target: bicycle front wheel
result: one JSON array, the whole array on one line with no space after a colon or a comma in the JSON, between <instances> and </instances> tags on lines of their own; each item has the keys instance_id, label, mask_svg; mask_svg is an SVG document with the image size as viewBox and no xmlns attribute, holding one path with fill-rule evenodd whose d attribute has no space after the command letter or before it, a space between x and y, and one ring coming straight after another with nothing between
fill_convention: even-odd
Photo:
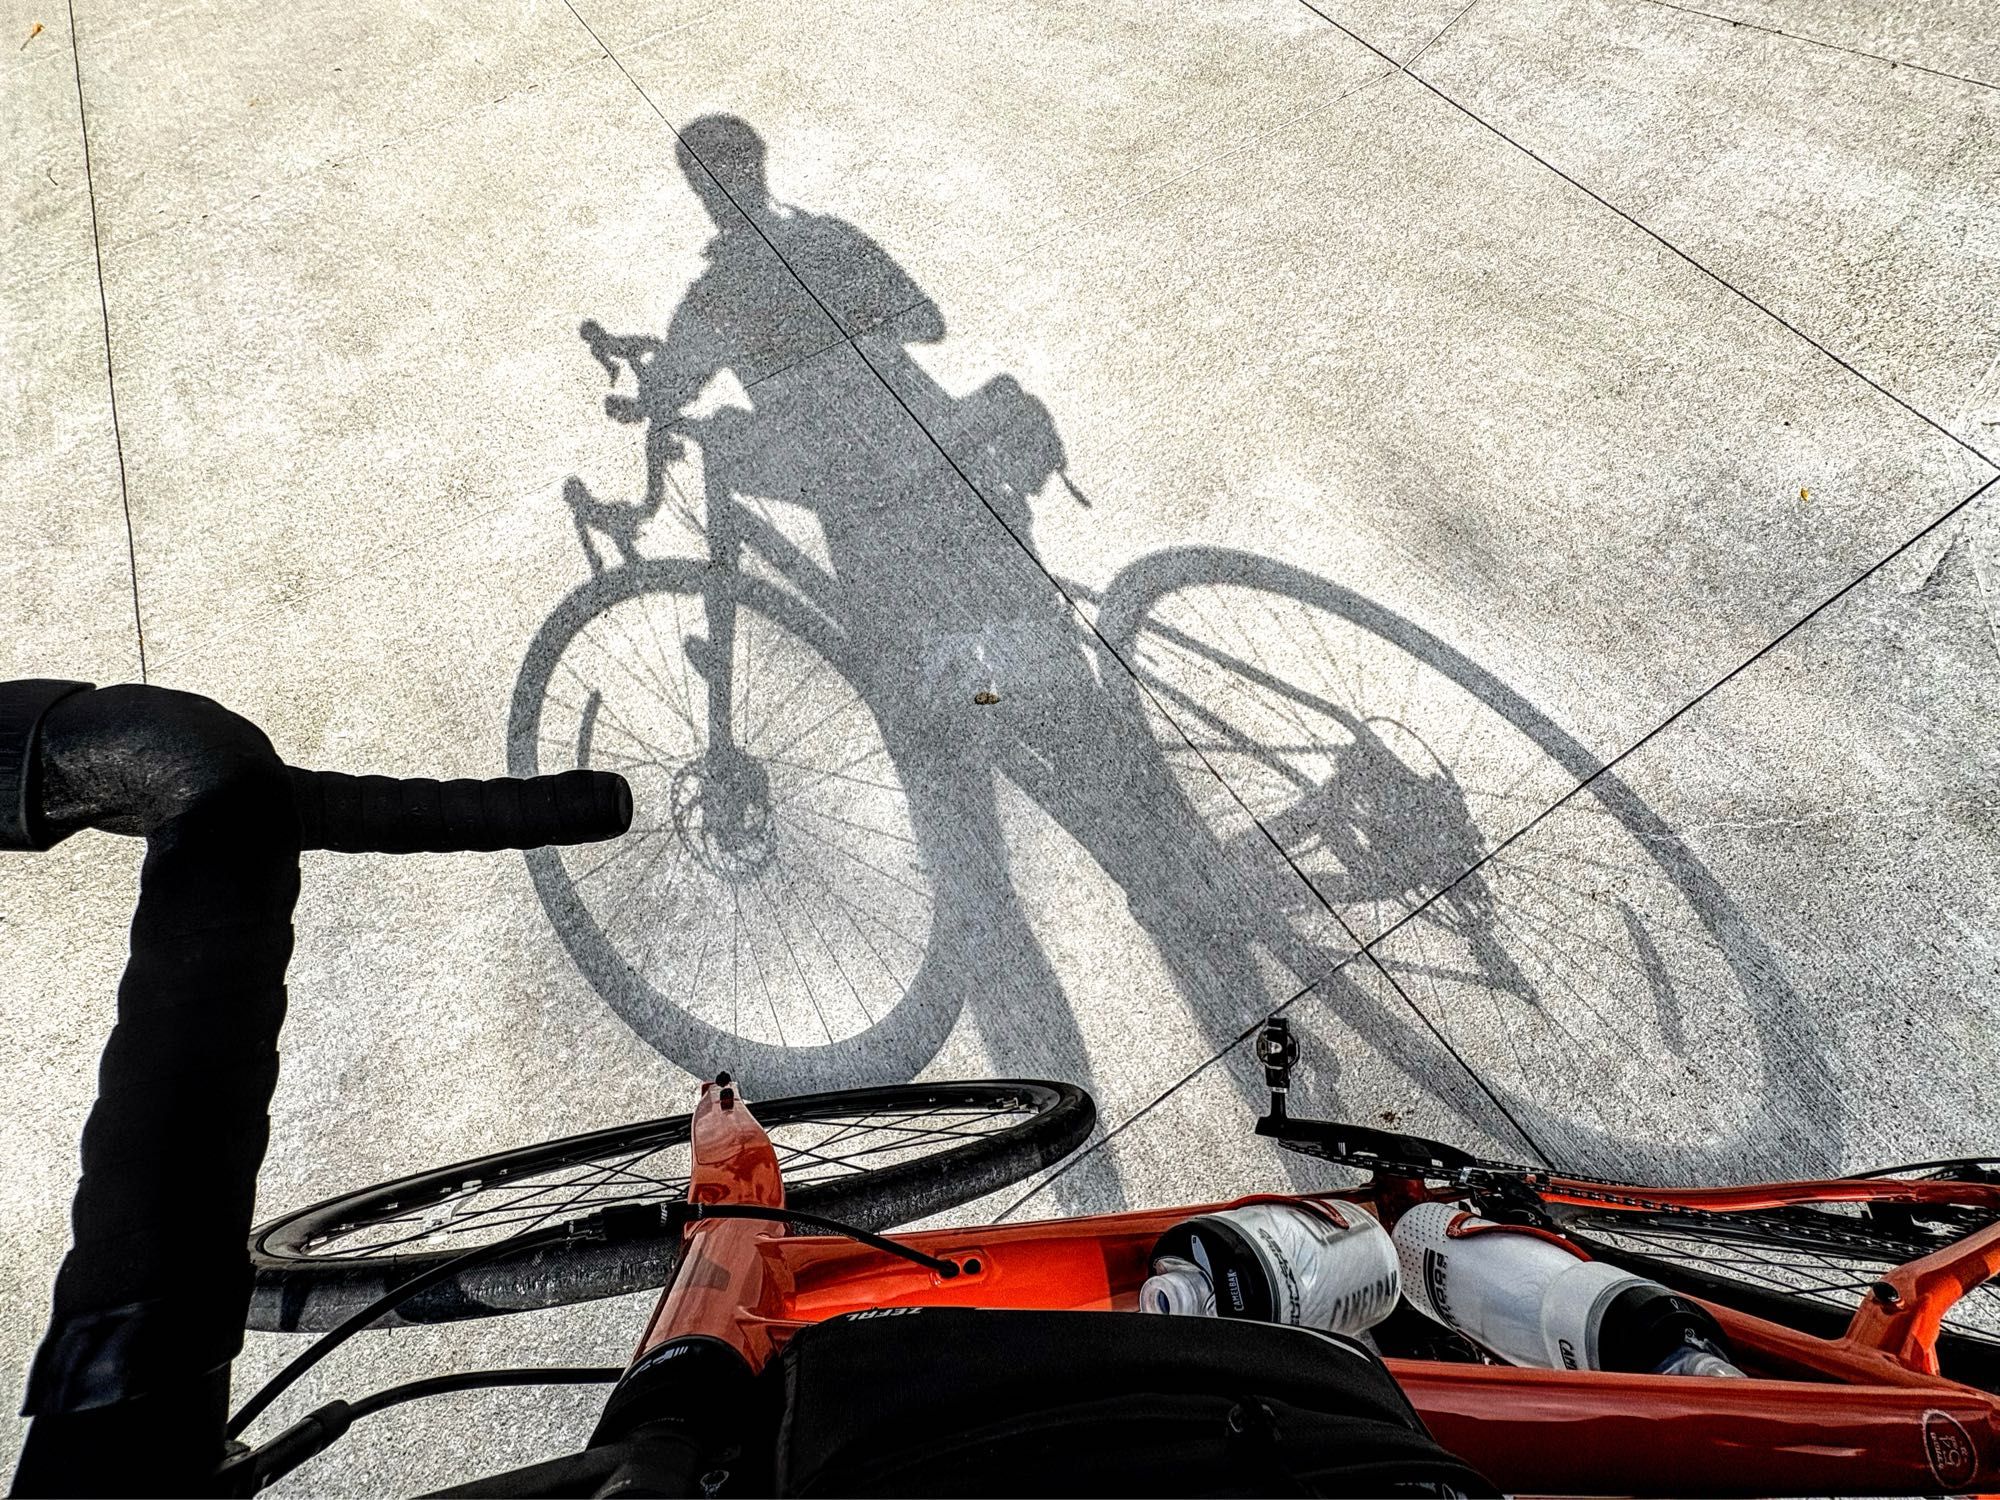
<instances>
[{"instance_id":1,"label":"bicycle front wheel","mask_svg":"<svg viewBox=\"0 0 2000 1500\"><path fill-rule=\"evenodd\" d=\"M261 1331L324 1331L412 1277L483 1244L621 1204L676 1201L688 1193L690 1115L680 1114L481 1157L342 1195L276 1219L253 1232L250 1245L256 1279L248 1326ZM750 1105L777 1152L789 1206L876 1231L936 1214L1009 1186L1064 1158L1087 1138L1096 1117L1090 1094L1070 1084L1015 1080L907 1085L776 1099ZM663 1286L678 1265L679 1239L663 1237L626 1243L557 1245L478 1265L407 1302L383 1323L435 1323L555 1306Z\"/></svg>"}]
</instances>

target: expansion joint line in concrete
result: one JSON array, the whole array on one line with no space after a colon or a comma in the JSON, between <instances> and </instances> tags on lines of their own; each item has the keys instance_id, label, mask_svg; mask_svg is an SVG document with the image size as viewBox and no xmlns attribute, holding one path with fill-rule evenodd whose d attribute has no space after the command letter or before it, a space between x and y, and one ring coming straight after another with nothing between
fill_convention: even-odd
<instances>
[{"instance_id":1,"label":"expansion joint line in concrete","mask_svg":"<svg viewBox=\"0 0 2000 1500\"><path fill-rule=\"evenodd\" d=\"M1268 827L1247 806L1190 738L1177 719L1152 694L1134 668L1077 605L1068 592L1035 551L1030 541L1014 528L871 359L853 335L826 347L849 341L872 376L930 446L1068 606L1075 620L1094 638L1104 655L1117 663L1194 752L1223 791L1239 806L1312 897L1320 902L1374 968L1388 977L1385 969L1299 867ZM701 169L835 328L844 326L816 290L709 167L689 145L645 89L606 45L570 0L564 2L595 43L675 137L680 146ZM1421 1025L1520 1136L1547 1163L1546 1153L1488 1084L1457 1050L1444 1031L1390 979L1392 987ZM1247 1040L1263 1023L1261 1019L1211 1056L1179 1083L1169 1088L1141 1111L1142 1115ZM1351 960L1347 959L1308 983L1272 1012L1282 1011L1313 990ZM1454 22L1472 7L1469 1L1453 18ZM1135 1114L1117 1128L1121 1130L1140 1117ZM1072 1160L1079 1161L1095 1150L1095 1145ZM1067 1166L1044 1181L1053 1181Z\"/></svg>"},{"instance_id":2,"label":"expansion joint line in concrete","mask_svg":"<svg viewBox=\"0 0 2000 1500\"><path fill-rule=\"evenodd\" d=\"M1477 4L1479 0L1465 0L1464 4L1427 40L1414 53L1395 66L1404 72L1429 51Z\"/></svg>"},{"instance_id":3,"label":"expansion joint line in concrete","mask_svg":"<svg viewBox=\"0 0 2000 1500\"><path fill-rule=\"evenodd\" d=\"M850 342L870 373L954 474L1064 599L1107 656L1122 667L1203 762L1205 768L1251 820L1292 871L1357 945L1357 952L1288 997L1273 1013L1283 1013L1359 957L1381 975L1415 1018L1545 1164L1553 1164L1547 1152L1382 963L1374 949L1571 800L1932 531L1971 506L2000 476L2000 472L1880 559L1697 694L1377 936L1363 944L1261 819L1256 817L1149 690L1133 668L1082 611L1029 543L1005 518L850 334L807 357ZM1299 2L1463 114L1626 221L1990 467L2000 470L1991 459L1621 208L1574 179L1337 22L1309 0ZM1032 1187L999 1215L1003 1220L1250 1039L1264 1023L1262 1017L1180 1079ZM836 329L844 326L819 294L701 159L689 148L690 155ZM686 150L686 143L662 110L570 2L564 0L574 17ZM1418 58L1471 8L1470 0L1410 60Z\"/></svg>"},{"instance_id":4,"label":"expansion joint line in concrete","mask_svg":"<svg viewBox=\"0 0 2000 1500\"><path fill-rule=\"evenodd\" d=\"M1951 507L1920 528L1749 655L1681 705L1619 753L1485 853L1450 882L1435 892L1359 948L1358 956L1369 962L1410 1010L1476 1083L1546 1164L1551 1162L1547 1153L1498 1098L1435 1022L1422 1010L1377 955L1377 948L1464 882L1474 877L1482 868L1564 806L1583 793L1706 700L1781 645L1916 544L1962 514L2000 481L2000 473L1996 473ZM1414 73L1408 73L1408 63L1400 63L1337 22L1309 0L1299 0L1323 20L1378 55L1440 99L1619 216L1738 297L1759 310L1863 382L1958 445L1987 466L2000 468L1982 451L1884 387L1747 292L1743 291L1627 212L1510 137L1505 132ZM1076 1163L1158 1106L1252 1036L1258 1027L1253 1026L1135 1113L1062 1168L1058 1169L1009 1207L1005 1214L1013 1213ZM1291 866L1295 874L1325 905L1325 899L1306 873L1297 866L1260 820L1250 813L1260 830ZM1476 0L1470 0L1408 60L1413 63L1466 14ZM1286 1008L1332 977L1331 973L1305 988L1285 1003ZM1345 931L1354 936L1337 912L1332 913ZM1178 722L1168 715L1168 720L1179 730ZM1667 0L1652 0L1657 4L1667 4ZM1222 780L1211 765L1210 772ZM1225 790L1235 795L1225 782Z\"/></svg>"},{"instance_id":5,"label":"expansion joint line in concrete","mask_svg":"<svg viewBox=\"0 0 2000 1500\"><path fill-rule=\"evenodd\" d=\"M1665 717L1572 788L1477 859L1462 874L1400 918L1368 945L1371 949L1387 939L1538 826L1601 779L1615 772L1618 767L1719 691L1785 643L1928 536L1962 515L2000 482L2000 474L1995 474L1854 577Z\"/></svg>"},{"instance_id":6,"label":"expansion joint line in concrete","mask_svg":"<svg viewBox=\"0 0 2000 1500\"><path fill-rule=\"evenodd\" d=\"M1820 340L1607 197L1514 137L1500 127L1332 17L1316 0L1297 0L1306 9L1395 68L1432 95L1659 244L1663 248L1788 331L1878 393L1988 466L2000 471L2000 464L1980 449L1880 383Z\"/></svg>"},{"instance_id":7,"label":"expansion joint line in concrete","mask_svg":"<svg viewBox=\"0 0 2000 1500\"><path fill-rule=\"evenodd\" d=\"M919 298L886 314L866 328L850 332L843 332L837 337L746 383L744 389L749 391L807 365L836 349L853 345L859 355L858 340L865 334L887 326L930 301L928 297ZM797 273L788 265L786 269L797 279Z\"/></svg>"},{"instance_id":8,"label":"expansion joint line in concrete","mask_svg":"<svg viewBox=\"0 0 2000 1500\"><path fill-rule=\"evenodd\" d=\"M127 545L133 619L140 677L142 683L148 679L136 560L136 550L121 426L118 410L102 252L81 73L80 50L73 0L68 7L73 66L93 241L93 249L100 306L109 411L112 425Z\"/></svg>"},{"instance_id":9,"label":"expansion joint line in concrete","mask_svg":"<svg viewBox=\"0 0 2000 1500\"><path fill-rule=\"evenodd\" d=\"M1200 1062L1180 1079L1169 1085L1148 1102L1053 1168L995 1216L994 1222L1004 1222L1025 1205L1079 1166L1253 1037L1264 1026L1265 1018L1260 1017L1231 1041ZM1301 988L1269 1013L1280 1015L1340 970L1350 958L1318 980Z\"/></svg>"},{"instance_id":10,"label":"expansion joint line in concrete","mask_svg":"<svg viewBox=\"0 0 2000 1500\"><path fill-rule=\"evenodd\" d=\"M1448 1034L1400 986L1372 950L1387 933L1365 942L1257 812L1246 803L1164 702L1150 688L1136 670L1092 625L1091 631L1132 679L1142 695L1181 738L1186 749L1193 755L1260 834L1306 892L1323 908L1354 947L1354 952L1314 978L1271 1014L1277 1014L1330 980L1358 956L1381 975L1418 1023L1545 1165L1555 1165L1546 1150L1453 1042ZM1171 1094L1220 1058L1241 1045L1263 1024L1260 1019L1213 1055L1191 1074L1166 1092Z\"/></svg>"},{"instance_id":11,"label":"expansion joint line in concrete","mask_svg":"<svg viewBox=\"0 0 2000 1500\"><path fill-rule=\"evenodd\" d=\"M1648 0L1652 5L1729 26L1753 31L1799 43L1883 63L1891 67L1907 69L1951 81L1991 90L2000 89L2000 85L1990 81L1931 67L1908 59L1892 57L1720 14L1670 0Z\"/></svg>"},{"instance_id":12,"label":"expansion joint line in concrete","mask_svg":"<svg viewBox=\"0 0 2000 1500\"><path fill-rule=\"evenodd\" d=\"M1358 952L1291 996L1272 1013L1281 1013L1329 981L1356 958L1368 962L1545 1164L1558 1165L1451 1042L1440 1026L1421 1009L1375 952L1384 943L1548 819L1749 668L1756 664L1926 537L1964 513L2000 482L2000 473L1987 480L1699 692L1484 854L1459 874L1359 948ZM1260 1019L1145 1105L1044 1177L998 1216L1002 1221L1248 1040L1263 1025ZM1258 820L1257 825L1317 899L1333 911L1323 894ZM1343 929L1352 933L1337 912L1332 912Z\"/></svg>"}]
</instances>

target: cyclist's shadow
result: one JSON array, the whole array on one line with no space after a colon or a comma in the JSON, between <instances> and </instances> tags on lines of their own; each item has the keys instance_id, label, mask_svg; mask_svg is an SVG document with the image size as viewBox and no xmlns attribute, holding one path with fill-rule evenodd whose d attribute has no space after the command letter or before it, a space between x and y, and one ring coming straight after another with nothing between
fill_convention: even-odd
<instances>
[{"instance_id":1,"label":"cyclist's shadow","mask_svg":"<svg viewBox=\"0 0 2000 1500\"><path fill-rule=\"evenodd\" d=\"M1067 834L1120 889L1208 1046L1229 1044L1318 957L1267 922L1262 933L1230 856L1210 833L1161 762L1149 726L1105 694L1084 632L1058 593L981 510L898 403L907 402L933 430L975 435L980 495L1022 542L1032 531L1031 496L1063 493L1064 447L1045 406L1008 376L960 399L943 392L903 350L943 337L942 317L881 246L843 222L775 203L762 181L760 141L746 124L716 117L689 127L681 165L716 225L703 270L659 335L612 332L586 321L581 336L613 383L607 414L644 430L646 490L639 500L600 498L578 479L566 487L595 578L559 609L530 655L515 708L515 757L552 770L574 744L591 763L626 769L654 863L591 880L549 855L536 876L565 941L628 1021L673 1060L701 1073L727 1067L770 1092L913 1077L935 1054L964 1008L992 1071L1094 1081L1092 1059L1062 984L1030 925L1010 855L1005 806L1032 804ZM893 398L859 352L843 343L786 368L760 352L778 344L775 315L757 311L772 279L771 240L797 265L831 274L859 304L835 310L852 322L899 314L877 330L866 354L897 393ZM674 518L695 523L708 555L690 563L648 555ZM1274 997L1253 958L1254 942L1292 946ZM844 679L863 711L825 728L830 698L817 690ZM731 967L723 973L716 923L728 922ZM1135 1049L1155 1048L1135 1005ZM1114 952L1084 955L1085 965L1123 962Z\"/></svg>"},{"instance_id":2,"label":"cyclist's shadow","mask_svg":"<svg viewBox=\"0 0 2000 1500\"><path fill-rule=\"evenodd\" d=\"M955 397L930 377L910 350L943 338L943 317L896 261L853 225L776 203L762 175L763 143L742 121L711 117L685 131L681 166L716 226L700 273L659 333L581 326L583 344L611 381L605 413L642 435L646 478L639 498L601 497L577 479L565 491L592 574L543 623L516 684L509 761L517 775L589 765L621 770L635 786L635 831L605 856L545 849L527 857L541 898L570 953L602 997L666 1058L700 1075L729 1070L763 1096L907 1081L932 1064L959 1075L1041 1075L1148 1096L1236 1044L1262 1013L1316 979L1337 1021L1411 1087L1474 1128L1507 1140L1534 1105L1498 1109L1375 984L1329 976L1346 952L1320 902L1394 905L1445 889L1427 919L1463 948L1462 963L1420 963L1417 978L1478 985L1547 1037L1566 1076L1577 1054L1549 995L1594 1018L1587 992L1522 975L1501 936L1505 909L1471 871L1486 847L1453 770L1393 718L1338 706L1240 656L1160 619L1144 641L1135 607L1209 587L1313 607L1428 669L1532 745L1622 831L1640 879L1684 918L1688 948L1719 955L1722 982L1751 996L1762 1045L1776 1024L1797 1053L1816 1045L1764 952L1699 863L1573 739L1453 648L1356 595L1274 559L1172 547L1124 568L1087 631L1031 557L1036 504L1079 505L1048 408L1007 375ZM1221 701L1180 703L1197 736L1286 779L1291 806L1251 824L1190 742L1157 739L1141 678L1148 648L1237 675ZM1623 906L1637 994L1651 995L1668 1051L1687 1052L1686 1009L1634 909ZM1312 1057L1301 1111L1340 1114L1337 1057ZM1226 699L1249 682L1288 718L1232 728ZM1331 864L1305 889L1269 841ZM1286 767L1287 741L1325 735L1325 753ZM1127 912L1078 909L1110 885ZM1147 1003L1161 973L1179 1004ZM790 271L838 291L808 298ZM1582 1138L1558 1109L1549 1134ZM1082 1024L1071 992L1093 995ZM1587 928L1584 961L1605 946Z\"/></svg>"}]
</instances>

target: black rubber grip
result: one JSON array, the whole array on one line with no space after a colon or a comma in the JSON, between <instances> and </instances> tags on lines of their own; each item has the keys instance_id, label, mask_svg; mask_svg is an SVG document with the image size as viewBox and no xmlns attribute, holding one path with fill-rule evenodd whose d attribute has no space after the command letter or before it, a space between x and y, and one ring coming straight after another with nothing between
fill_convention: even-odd
<instances>
[{"instance_id":1,"label":"black rubber grip","mask_svg":"<svg viewBox=\"0 0 2000 1500\"><path fill-rule=\"evenodd\" d=\"M351 853L430 853L530 848L591 842L615 837L630 828L633 812L630 790L622 775L579 769L543 777L443 781L310 771L291 767L302 848Z\"/></svg>"}]
</instances>

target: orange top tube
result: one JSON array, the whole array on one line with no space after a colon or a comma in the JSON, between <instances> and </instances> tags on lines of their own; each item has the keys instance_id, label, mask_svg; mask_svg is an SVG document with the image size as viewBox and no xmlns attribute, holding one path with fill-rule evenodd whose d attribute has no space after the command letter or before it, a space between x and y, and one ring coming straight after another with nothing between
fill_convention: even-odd
<instances>
[{"instance_id":1,"label":"orange top tube","mask_svg":"<svg viewBox=\"0 0 2000 1500\"><path fill-rule=\"evenodd\" d=\"M1440 1442L1508 1492L1667 1495L1966 1493L2000 1471L2000 1399L1937 1375L1934 1337L1951 1302L2000 1268L2000 1224L1885 1276L1896 1297L1865 1302L1840 1340L1821 1339L1706 1301L1750 1379L1614 1374L1394 1359L1387 1366ZM658 1303L634 1358L677 1338L701 1334L734 1347L753 1371L764 1367L803 1326L869 1308L943 1305L1134 1312L1157 1237L1184 1217L1259 1201L1300 1201L1304 1195L1265 1195L1219 1203L1030 1223L926 1230L897 1237L912 1248L968 1266L952 1280L903 1258L832 1235L790 1235L781 1223L706 1219L689 1226L681 1269ZM774 1151L750 1109L724 1084L705 1084L693 1118L694 1200L783 1206L783 1186ZM1582 1202L1603 1202L1606 1191L1652 1204L1726 1197L1730 1207L1751 1208L1809 1201L1813 1184L1707 1190L1619 1189L1576 1183ZM1375 1193L1366 1188L1320 1195L1369 1204ZM1940 1184L1895 1184L1926 1200ZM1832 1197L1851 1196L1859 1183L1826 1183ZM1559 1178L1546 1189L1553 1200L1567 1196Z\"/></svg>"}]
</instances>

